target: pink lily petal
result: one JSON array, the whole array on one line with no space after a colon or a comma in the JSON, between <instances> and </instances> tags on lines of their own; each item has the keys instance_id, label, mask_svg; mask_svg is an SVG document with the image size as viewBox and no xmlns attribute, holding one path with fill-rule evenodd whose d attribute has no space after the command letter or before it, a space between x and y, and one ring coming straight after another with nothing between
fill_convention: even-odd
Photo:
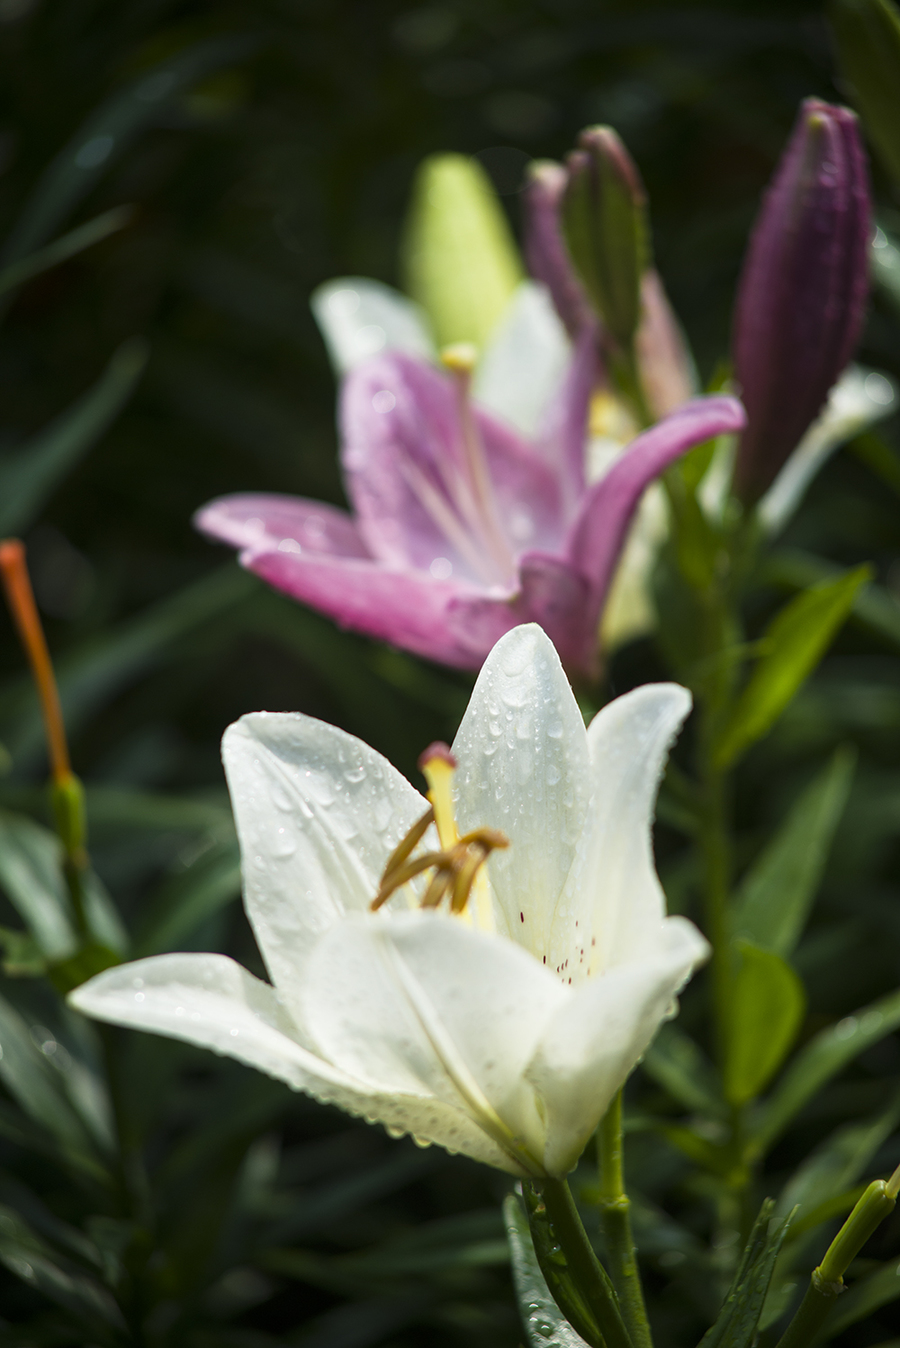
<instances>
[{"instance_id":1,"label":"pink lily petal","mask_svg":"<svg viewBox=\"0 0 900 1348\"><path fill-rule=\"evenodd\" d=\"M437 557L451 562L453 576L484 581L484 550L477 547L465 517L466 481L456 389L450 377L415 359L399 353L389 353L355 369L344 383L341 405L342 457L349 493L359 519L360 529L373 555L390 566L428 569ZM475 420L483 445L500 523L511 555L523 546L559 539L562 531L557 477L514 432L475 409Z\"/></svg>"},{"instance_id":2,"label":"pink lily petal","mask_svg":"<svg viewBox=\"0 0 900 1348\"><path fill-rule=\"evenodd\" d=\"M369 554L355 521L348 513L321 502L277 494L246 493L214 499L195 513L193 522L198 529L209 536L241 549L269 548L292 554L306 552L331 554L345 557L366 558Z\"/></svg>"},{"instance_id":3,"label":"pink lily petal","mask_svg":"<svg viewBox=\"0 0 900 1348\"><path fill-rule=\"evenodd\" d=\"M543 458L551 465L555 465L562 485L564 513L570 519L585 488L585 448L592 391L597 379L597 324L589 323L582 330L575 343L573 359L565 378L547 410L538 443Z\"/></svg>"},{"instance_id":4,"label":"pink lily petal","mask_svg":"<svg viewBox=\"0 0 900 1348\"><path fill-rule=\"evenodd\" d=\"M728 397L711 397L693 400L635 439L625 453L601 480L594 485L584 497L567 542L566 555L591 586L593 623L597 621L633 513L647 485L685 451L714 436L741 430L747 421L744 410L738 400Z\"/></svg>"},{"instance_id":5,"label":"pink lily petal","mask_svg":"<svg viewBox=\"0 0 900 1348\"><path fill-rule=\"evenodd\" d=\"M339 625L395 645L436 662L461 668L478 669L498 637L521 621L506 603L484 610L484 591L460 582L435 579L427 572L393 569L373 561L322 555L302 555L274 550L245 550L240 559L243 565L280 590L333 618Z\"/></svg>"}]
</instances>

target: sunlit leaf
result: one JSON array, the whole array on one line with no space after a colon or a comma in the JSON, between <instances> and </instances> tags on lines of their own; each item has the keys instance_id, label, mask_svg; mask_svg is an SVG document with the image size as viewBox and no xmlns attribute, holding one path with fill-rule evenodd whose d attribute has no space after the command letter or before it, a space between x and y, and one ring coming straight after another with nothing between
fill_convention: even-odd
<instances>
[{"instance_id":1,"label":"sunlit leaf","mask_svg":"<svg viewBox=\"0 0 900 1348\"><path fill-rule=\"evenodd\" d=\"M793 599L772 620L763 637L764 654L760 657L728 721L720 732L715 751L716 764L722 768L729 766L750 746L767 733L796 692L816 666L852 608L858 590L871 576L871 568L863 565L834 579L820 582Z\"/></svg>"},{"instance_id":2,"label":"sunlit leaf","mask_svg":"<svg viewBox=\"0 0 900 1348\"><path fill-rule=\"evenodd\" d=\"M760 1093L780 1066L794 1042L805 1012L806 998L802 983L791 967L775 953L743 940L735 943L737 968L733 983L724 1074L725 1097L735 1106L745 1104Z\"/></svg>"}]
</instances>

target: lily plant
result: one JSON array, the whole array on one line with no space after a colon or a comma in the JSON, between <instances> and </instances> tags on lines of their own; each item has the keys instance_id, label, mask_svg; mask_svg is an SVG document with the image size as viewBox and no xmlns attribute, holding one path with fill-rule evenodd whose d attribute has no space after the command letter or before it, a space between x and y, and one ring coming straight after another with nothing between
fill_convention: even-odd
<instances>
[{"instance_id":1,"label":"lily plant","mask_svg":"<svg viewBox=\"0 0 900 1348\"><path fill-rule=\"evenodd\" d=\"M708 948L689 920L668 916L652 859L651 826L657 786L670 743L691 706L689 693L675 684L646 685L606 705L587 730L553 645L537 625L525 625L504 636L485 662L452 749L437 745L422 758L430 790L427 800L378 753L346 732L300 713L245 715L225 732L223 755L241 845L245 906L272 983L263 982L222 954L167 954L107 969L71 994L72 1004L90 1016L187 1040L239 1059L324 1101L520 1176L562 1178L572 1169L611 1101L665 1019L675 1013L674 998Z\"/></svg>"}]
</instances>

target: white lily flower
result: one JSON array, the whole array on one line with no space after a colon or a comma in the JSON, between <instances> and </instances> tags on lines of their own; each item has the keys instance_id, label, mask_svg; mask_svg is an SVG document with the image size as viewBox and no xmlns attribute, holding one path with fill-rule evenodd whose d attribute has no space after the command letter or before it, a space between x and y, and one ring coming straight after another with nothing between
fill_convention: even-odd
<instances>
[{"instance_id":1,"label":"white lily flower","mask_svg":"<svg viewBox=\"0 0 900 1348\"><path fill-rule=\"evenodd\" d=\"M348 733L301 714L250 714L227 729L222 748L242 847L246 908L273 984L264 983L221 954L169 954L109 969L70 994L73 1005L90 1016L187 1040L241 1060L317 1098L517 1175L561 1176L570 1171L613 1097L675 1006L675 997L709 947L687 919L668 916L653 864L650 829L657 786L670 742L691 706L688 692L674 684L645 685L607 705L586 729L554 648L540 627L517 627L498 642L483 667L452 749L459 763L452 790L431 789L441 848L480 828L502 829L510 843L479 869L461 913L422 907L422 880L401 885L376 912L371 908L391 853L428 809L428 803L383 757ZM433 824L421 845L438 847Z\"/></svg>"}]
</instances>

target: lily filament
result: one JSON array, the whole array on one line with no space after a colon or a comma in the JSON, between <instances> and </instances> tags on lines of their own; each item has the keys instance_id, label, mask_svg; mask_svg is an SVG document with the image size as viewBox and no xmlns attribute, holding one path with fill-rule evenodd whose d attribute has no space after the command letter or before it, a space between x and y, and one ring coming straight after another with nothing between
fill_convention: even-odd
<instances>
[{"instance_id":1,"label":"lily filament","mask_svg":"<svg viewBox=\"0 0 900 1348\"><path fill-rule=\"evenodd\" d=\"M478 828L460 837L457 831L453 811L451 785L456 761L446 744L435 743L420 756L419 766L429 784L428 796L431 806L407 833L390 855L381 876L378 893L369 908L375 912L399 889L417 876L429 870L434 872L420 901L422 909L437 908L448 895L450 912L456 915L464 913L479 871L492 851L509 847L509 840L501 831L486 827ZM432 824L436 825L442 850L412 855Z\"/></svg>"}]
</instances>

